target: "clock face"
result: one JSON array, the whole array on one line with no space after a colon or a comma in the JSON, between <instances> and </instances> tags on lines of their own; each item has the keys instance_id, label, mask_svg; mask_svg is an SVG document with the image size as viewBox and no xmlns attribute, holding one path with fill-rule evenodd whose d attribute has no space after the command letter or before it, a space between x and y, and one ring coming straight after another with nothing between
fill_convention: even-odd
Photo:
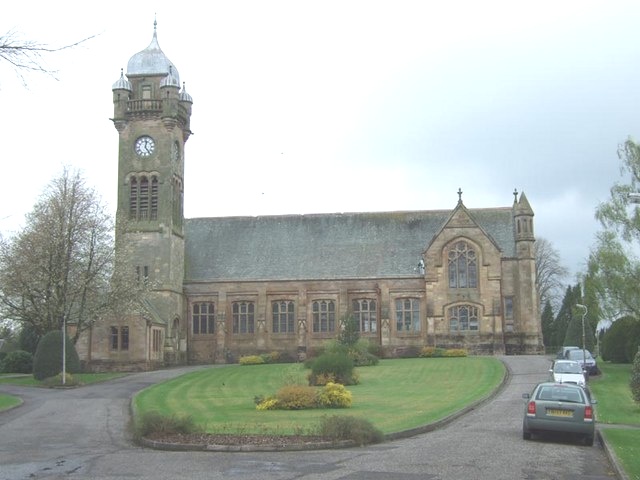
<instances>
[{"instance_id":1,"label":"clock face","mask_svg":"<svg viewBox=\"0 0 640 480\"><path fill-rule=\"evenodd\" d=\"M179 144L177 141L173 143L171 151L171 160L176 163L179 161L180 157L180 149Z\"/></svg>"},{"instance_id":2,"label":"clock face","mask_svg":"<svg viewBox=\"0 0 640 480\"><path fill-rule=\"evenodd\" d=\"M155 142L151 137L147 136L141 136L136 140L135 145L135 151L139 156L146 157L150 156L154 152L155 148Z\"/></svg>"}]
</instances>

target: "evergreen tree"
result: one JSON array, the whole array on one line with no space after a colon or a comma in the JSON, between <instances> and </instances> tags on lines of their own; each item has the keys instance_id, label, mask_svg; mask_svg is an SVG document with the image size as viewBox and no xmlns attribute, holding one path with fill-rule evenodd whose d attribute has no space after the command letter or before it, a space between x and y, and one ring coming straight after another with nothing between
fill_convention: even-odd
<instances>
[{"instance_id":1,"label":"evergreen tree","mask_svg":"<svg viewBox=\"0 0 640 480\"><path fill-rule=\"evenodd\" d=\"M583 327L582 323L583 310L579 308L574 308L573 313L567 328L564 340L564 345L575 345L581 347L583 346ZM595 337L593 329L586 316L585 317L584 326L585 348L591 352L594 352L595 341Z\"/></svg>"},{"instance_id":2,"label":"evergreen tree","mask_svg":"<svg viewBox=\"0 0 640 480\"><path fill-rule=\"evenodd\" d=\"M568 286L564 296L560 310L553 324L552 346L559 347L565 345L564 343L568 327L571 320L573 311L575 307L576 303L580 303L581 297L581 289L579 284L574 287Z\"/></svg>"},{"instance_id":3,"label":"evergreen tree","mask_svg":"<svg viewBox=\"0 0 640 480\"><path fill-rule=\"evenodd\" d=\"M553 311L550 300L546 300L541 317L542 330L543 338L543 342L545 346L554 346L552 339L553 335L553 321L554 323Z\"/></svg>"}]
</instances>

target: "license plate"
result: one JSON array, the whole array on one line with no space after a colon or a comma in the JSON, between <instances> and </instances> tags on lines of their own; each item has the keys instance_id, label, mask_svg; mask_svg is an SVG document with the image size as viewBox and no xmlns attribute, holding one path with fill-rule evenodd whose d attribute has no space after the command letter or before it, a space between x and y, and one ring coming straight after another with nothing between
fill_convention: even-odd
<instances>
[{"instance_id":1,"label":"license plate","mask_svg":"<svg viewBox=\"0 0 640 480\"><path fill-rule=\"evenodd\" d=\"M573 415L573 411L569 410L557 409L547 409L545 413L549 416L566 417L572 417Z\"/></svg>"}]
</instances>

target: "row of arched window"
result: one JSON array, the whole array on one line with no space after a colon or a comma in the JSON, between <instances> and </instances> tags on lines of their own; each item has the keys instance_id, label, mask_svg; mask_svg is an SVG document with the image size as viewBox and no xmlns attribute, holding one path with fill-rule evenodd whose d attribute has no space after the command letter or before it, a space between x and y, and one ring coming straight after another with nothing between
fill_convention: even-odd
<instances>
[{"instance_id":1,"label":"row of arched window","mask_svg":"<svg viewBox=\"0 0 640 480\"><path fill-rule=\"evenodd\" d=\"M395 300L395 324L397 332L410 333L417 333L421 331L421 322L420 301L416 298L401 298ZM336 302L332 300L316 300L311 303L311 328L313 333L336 333L338 325L336 315ZM295 303L290 300L278 300L271 303L271 332L275 334L295 333L296 320L295 313ZM479 331L479 308L471 305L459 305L450 307L447 311L450 332ZM359 331L364 334L375 334L378 329L378 321L377 302L372 299L357 299L352 302L352 316L356 321ZM197 302L192 304L191 316L193 335L212 334L216 332L215 302ZM255 330L255 302L239 301L231 304L233 334L252 334Z\"/></svg>"}]
</instances>

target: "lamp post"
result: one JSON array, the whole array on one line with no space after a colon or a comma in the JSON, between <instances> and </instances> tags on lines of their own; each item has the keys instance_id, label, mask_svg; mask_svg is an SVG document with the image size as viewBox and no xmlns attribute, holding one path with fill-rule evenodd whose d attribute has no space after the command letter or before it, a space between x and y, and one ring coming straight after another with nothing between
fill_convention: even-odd
<instances>
[{"instance_id":1,"label":"lamp post","mask_svg":"<svg viewBox=\"0 0 640 480\"><path fill-rule=\"evenodd\" d=\"M63 315L62 330L62 385L66 385L66 316Z\"/></svg>"},{"instance_id":2,"label":"lamp post","mask_svg":"<svg viewBox=\"0 0 640 480\"><path fill-rule=\"evenodd\" d=\"M582 339L583 361L583 368L586 368L586 354L585 347L586 349L585 342L585 317L588 311L586 306L581 304L576 304L576 307L583 308L584 312L582 316Z\"/></svg>"}]
</instances>

